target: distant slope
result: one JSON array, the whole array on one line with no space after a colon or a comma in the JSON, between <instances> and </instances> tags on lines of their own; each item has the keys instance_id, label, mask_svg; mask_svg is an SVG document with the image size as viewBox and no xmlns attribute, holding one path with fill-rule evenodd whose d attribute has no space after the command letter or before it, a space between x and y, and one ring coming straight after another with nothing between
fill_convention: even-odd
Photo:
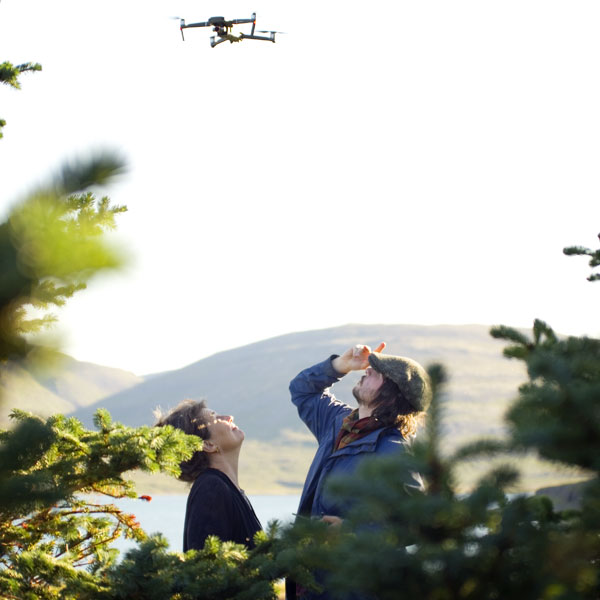
<instances>
[{"instance_id":1,"label":"distant slope","mask_svg":"<svg viewBox=\"0 0 600 600\"><path fill-rule=\"evenodd\" d=\"M65 355L59 355L57 362L43 370L33 371L21 363L10 363L2 369L0 376L0 425L5 427L8 422L8 415L14 407L45 416L56 413L69 413L80 407L95 403L105 397L139 384L144 379L130 372L79 361Z\"/></svg>"},{"instance_id":2,"label":"distant slope","mask_svg":"<svg viewBox=\"0 0 600 600\"><path fill-rule=\"evenodd\" d=\"M240 462L240 482L247 492L253 494L298 494L315 450L315 441L298 417L289 399L288 383L300 370L358 343L366 343L374 347L381 341L387 341L386 352L413 357L425 365L439 361L446 366L450 378L445 406L445 451L481 436L498 435L503 431L503 413L526 378L521 362L505 359L502 355L504 343L490 338L488 326L347 325L340 327L285 335L216 354L178 370L141 377L120 370L84 363L65 356L59 369L43 374L35 374L14 363L0 372L0 392L5 398L0 404L0 420L5 419L10 407L15 406L41 414L61 412L76 416L88 426L92 426L92 414L100 407L108 408L115 420L134 426L154 423L152 412L158 405L167 410L185 398L206 398L209 405L221 413L233 414L246 435ZM543 463L533 457L519 457L516 462L525 475L519 489L528 490L580 480L584 475ZM172 478L136 473L135 477L144 493L185 493L186 488ZM486 461L467 465L458 474L462 490L466 491L491 465ZM349 375L333 387L336 397L353 404L351 389L360 375Z\"/></svg>"},{"instance_id":3,"label":"distant slope","mask_svg":"<svg viewBox=\"0 0 600 600\"><path fill-rule=\"evenodd\" d=\"M289 400L288 382L302 369L358 343L366 343L375 347L381 339L387 342L386 352L413 357L425 365L440 361L447 367L451 379L448 388L448 427L450 444L478 434L498 434L501 430L501 416L507 404L515 395L518 385L524 381L524 372L519 362L506 360L502 355L503 344L491 338L487 326L348 325L329 329L288 334L213 355L181 369L158 375L76 411L72 414L90 426L93 413L99 407L106 407L116 420L134 426L154 423L152 412L158 405L166 410L186 398L206 398L209 405L218 411L233 414L249 439L267 441L279 438L284 430L302 432L306 431ZM358 374L350 374L334 387L337 397L353 404L351 389L358 378Z\"/></svg>"}]
</instances>

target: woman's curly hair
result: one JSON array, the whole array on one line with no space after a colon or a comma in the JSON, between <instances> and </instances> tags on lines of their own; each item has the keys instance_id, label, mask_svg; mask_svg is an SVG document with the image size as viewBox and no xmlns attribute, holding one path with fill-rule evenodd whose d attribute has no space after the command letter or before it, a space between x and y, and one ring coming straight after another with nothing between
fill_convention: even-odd
<instances>
[{"instance_id":1,"label":"woman's curly hair","mask_svg":"<svg viewBox=\"0 0 600 600\"><path fill-rule=\"evenodd\" d=\"M408 402L395 382L390 379L385 378L375 401L376 406L372 413L373 416L385 426L392 426L397 428L401 433L405 439L416 436L416 431L425 413L416 411Z\"/></svg>"},{"instance_id":2,"label":"woman's curly hair","mask_svg":"<svg viewBox=\"0 0 600 600\"><path fill-rule=\"evenodd\" d=\"M205 401L184 400L180 404L163 416L159 409L154 413L157 418L157 422L155 426L160 427L167 425L172 426L190 435L195 435L204 440L210 439L210 432L207 419L203 417L202 412L206 407ZM190 459L180 463L181 473L178 479L188 482L194 482L199 475L209 467L209 455L201 450L196 452Z\"/></svg>"}]
</instances>

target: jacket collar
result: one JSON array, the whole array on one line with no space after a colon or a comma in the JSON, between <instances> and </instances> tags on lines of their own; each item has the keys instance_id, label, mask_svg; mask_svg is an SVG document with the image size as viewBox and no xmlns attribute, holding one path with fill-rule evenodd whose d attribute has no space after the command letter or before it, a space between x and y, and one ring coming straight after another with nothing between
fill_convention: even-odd
<instances>
[{"instance_id":1,"label":"jacket collar","mask_svg":"<svg viewBox=\"0 0 600 600\"><path fill-rule=\"evenodd\" d=\"M336 451L331 453L331 457L339 456L347 454L354 454L362 452L371 452L375 451L378 442L381 436L390 436L400 441L404 439L398 430L392 427L384 427L373 431L361 438L350 443L344 447ZM343 416L334 421L333 439L334 441L343 422Z\"/></svg>"}]
</instances>

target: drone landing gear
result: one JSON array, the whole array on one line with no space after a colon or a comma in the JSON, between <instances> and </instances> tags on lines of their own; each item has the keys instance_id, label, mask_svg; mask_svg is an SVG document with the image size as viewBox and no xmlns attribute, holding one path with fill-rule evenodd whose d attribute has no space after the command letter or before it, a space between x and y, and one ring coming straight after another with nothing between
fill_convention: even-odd
<instances>
[{"instance_id":1,"label":"drone landing gear","mask_svg":"<svg viewBox=\"0 0 600 600\"><path fill-rule=\"evenodd\" d=\"M275 43L275 33L277 32L269 32L270 34L267 38L267 36L248 35L242 33L240 36L243 39L250 39L268 41Z\"/></svg>"},{"instance_id":2,"label":"drone landing gear","mask_svg":"<svg viewBox=\"0 0 600 600\"><path fill-rule=\"evenodd\" d=\"M236 36L232 34L226 34L222 36L220 34L218 39L216 39L216 36L211 36L210 43L211 47L214 47L224 42L229 41L230 43L239 42L242 40L242 36Z\"/></svg>"},{"instance_id":3,"label":"drone landing gear","mask_svg":"<svg viewBox=\"0 0 600 600\"><path fill-rule=\"evenodd\" d=\"M275 32L270 32L270 34L267 38L266 36L249 35L242 33L238 36L231 34L221 35L215 36L211 36L210 40L210 44L213 48L218 45L224 42L229 41L230 43L239 42L243 40L248 39L268 41L275 43Z\"/></svg>"}]
</instances>

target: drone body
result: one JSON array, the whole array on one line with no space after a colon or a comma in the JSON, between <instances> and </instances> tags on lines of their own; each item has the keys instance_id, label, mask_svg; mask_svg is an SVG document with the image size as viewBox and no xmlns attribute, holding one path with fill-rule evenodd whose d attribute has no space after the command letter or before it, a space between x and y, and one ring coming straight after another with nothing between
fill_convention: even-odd
<instances>
[{"instance_id":1,"label":"drone body","mask_svg":"<svg viewBox=\"0 0 600 600\"><path fill-rule=\"evenodd\" d=\"M223 17L219 16L209 18L208 21L195 23L186 24L183 18L180 19L180 29L183 40L184 38L183 30L187 28L206 27L212 27L216 35L211 36L211 48L226 41L232 42L239 42L246 39L258 40L275 42L275 37L276 31L259 31L259 33L268 33L270 36L263 36L255 35L256 17L256 13L253 13L251 17L246 19L237 19L227 20ZM252 24L251 34L240 33L239 35L232 34L232 29L234 25L247 24Z\"/></svg>"}]
</instances>

